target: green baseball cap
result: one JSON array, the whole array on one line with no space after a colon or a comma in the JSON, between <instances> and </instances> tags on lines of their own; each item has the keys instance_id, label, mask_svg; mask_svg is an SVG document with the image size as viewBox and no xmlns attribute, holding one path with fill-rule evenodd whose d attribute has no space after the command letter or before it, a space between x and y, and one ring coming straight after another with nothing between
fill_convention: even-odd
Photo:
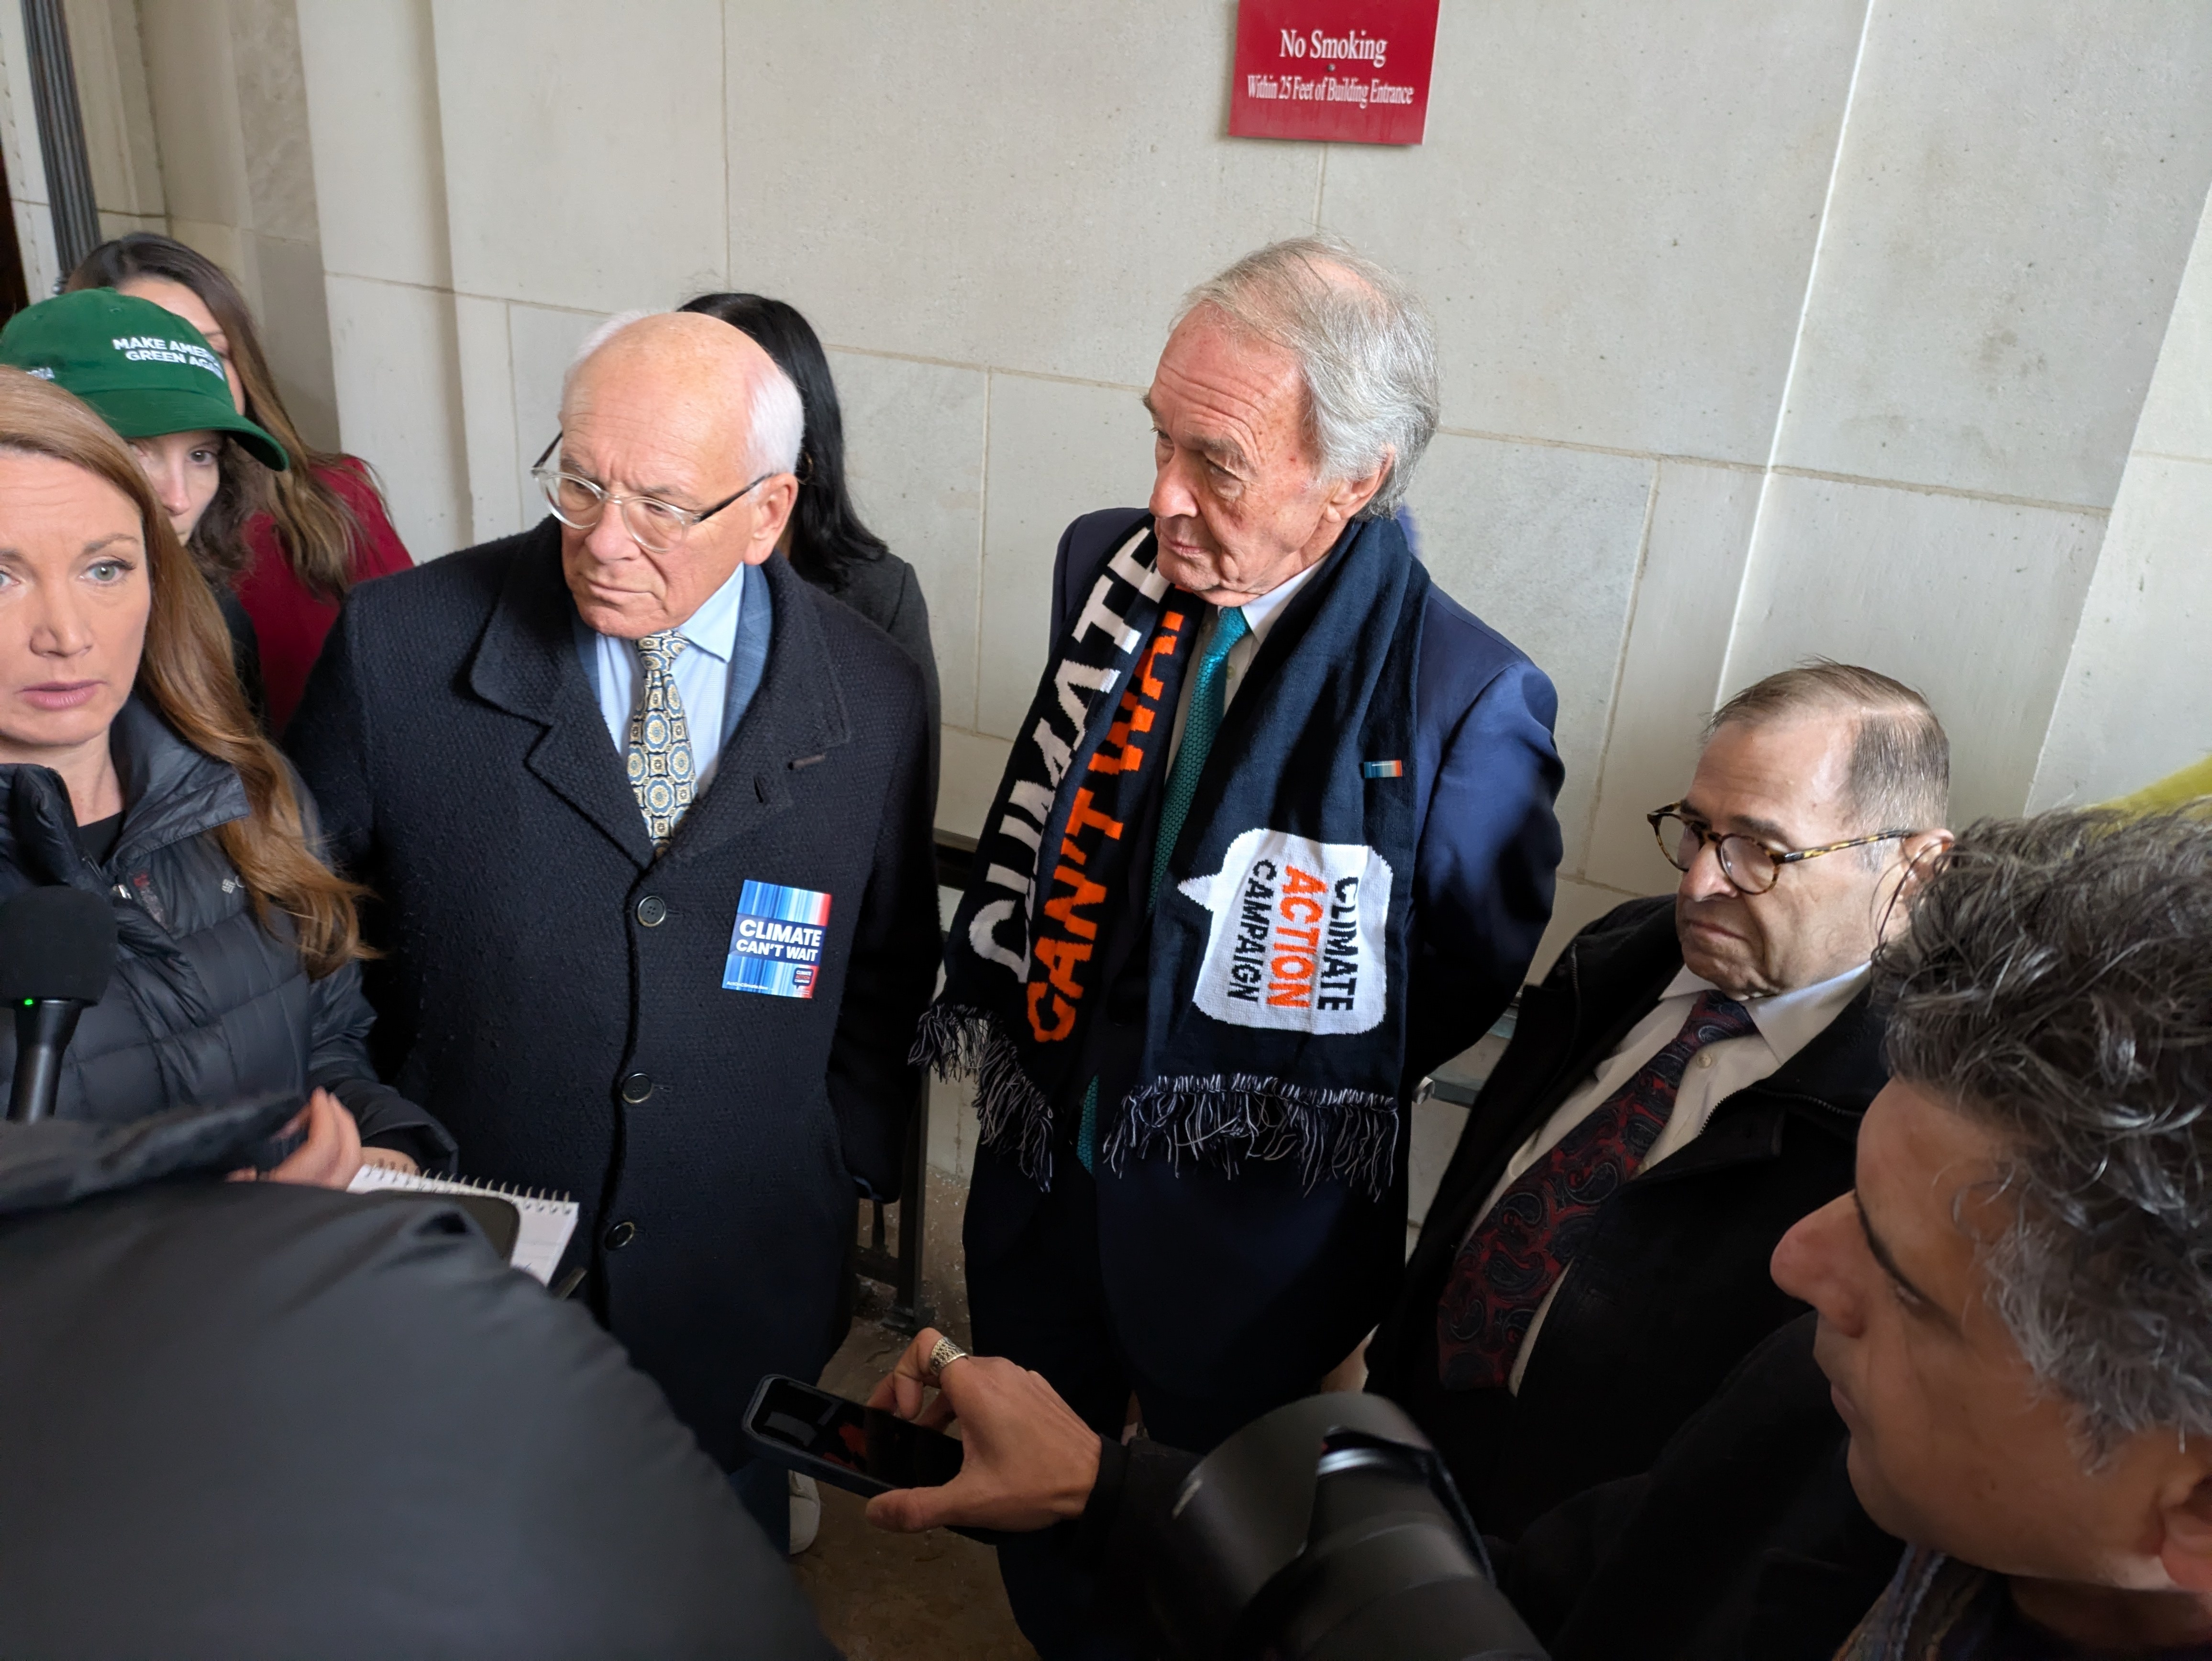
<instances>
[{"instance_id":1,"label":"green baseball cap","mask_svg":"<svg viewBox=\"0 0 2212 1661\"><path fill-rule=\"evenodd\" d=\"M0 332L0 362L53 382L82 399L126 440L208 429L231 434L247 451L275 471L288 468L286 450L267 431L237 411L222 362L191 323L149 301L106 288L66 293L20 311Z\"/></svg>"}]
</instances>

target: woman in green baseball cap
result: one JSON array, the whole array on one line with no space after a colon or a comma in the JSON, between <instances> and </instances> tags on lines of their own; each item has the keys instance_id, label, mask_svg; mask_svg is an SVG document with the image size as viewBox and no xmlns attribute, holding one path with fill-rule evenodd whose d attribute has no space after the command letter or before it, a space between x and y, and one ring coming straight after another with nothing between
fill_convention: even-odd
<instances>
[{"instance_id":1,"label":"woman in green baseball cap","mask_svg":"<svg viewBox=\"0 0 2212 1661\"><path fill-rule=\"evenodd\" d=\"M279 733L289 721L345 597L358 582L412 568L414 562L396 528L373 469L361 458L319 448L307 440L285 405L251 309L236 280L202 252L158 232L131 231L91 250L67 277L65 291L105 287L159 305L195 326L227 365L235 407L283 443L292 465L278 474L234 454L194 538L195 553L212 582L227 577L256 630L266 684L268 723Z\"/></svg>"},{"instance_id":2,"label":"woman in green baseball cap","mask_svg":"<svg viewBox=\"0 0 2212 1661\"><path fill-rule=\"evenodd\" d=\"M83 399L130 445L173 526L214 588L232 637L234 661L250 703L258 713L263 705L258 648L250 621L231 587L228 560L198 545L195 534L222 484L226 448L251 459L244 464L282 471L289 465L283 446L235 408L223 362L193 326L152 302L106 289L86 289L58 296L19 312L0 332L0 362L52 382Z\"/></svg>"}]
</instances>

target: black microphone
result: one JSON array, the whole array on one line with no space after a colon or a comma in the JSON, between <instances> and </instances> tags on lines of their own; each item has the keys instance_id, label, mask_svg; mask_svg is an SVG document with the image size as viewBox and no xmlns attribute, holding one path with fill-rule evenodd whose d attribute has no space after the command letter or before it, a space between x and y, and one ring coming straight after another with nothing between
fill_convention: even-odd
<instances>
[{"instance_id":1,"label":"black microphone","mask_svg":"<svg viewBox=\"0 0 2212 1661\"><path fill-rule=\"evenodd\" d=\"M32 888L0 904L0 1001L15 1008L17 1054L8 1117L12 1121L36 1121L52 1114L59 1080L61 1062L83 1007L100 1001L111 977L117 939L116 923L107 897L101 892L58 885Z\"/></svg>"}]
</instances>

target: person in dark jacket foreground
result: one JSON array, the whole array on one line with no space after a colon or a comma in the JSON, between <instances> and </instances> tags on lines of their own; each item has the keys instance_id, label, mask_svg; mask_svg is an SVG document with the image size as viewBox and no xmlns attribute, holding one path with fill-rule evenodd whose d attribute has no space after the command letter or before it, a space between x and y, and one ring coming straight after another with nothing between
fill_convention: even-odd
<instances>
[{"instance_id":1,"label":"person in dark jacket foreground","mask_svg":"<svg viewBox=\"0 0 2212 1661\"><path fill-rule=\"evenodd\" d=\"M9 1333L0 1350L0 1420L7 1428L6 1503L0 1506L0 1652L16 1661L282 1661L427 1657L592 1661L618 1655L725 1661L832 1656L786 1569L658 1392L584 1312L507 1268L452 1202L400 1195L363 1196L221 1181L289 1110L282 1101L110 1127L58 1119L0 1126L0 1297Z\"/></svg>"},{"instance_id":2,"label":"person in dark jacket foreground","mask_svg":"<svg viewBox=\"0 0 2212 1661\"><path fill-rule=\"evenodd\" d=\"M1929 862L1906 925L1872 966L1893 1074L1864 1115L1852 1189L1797 1222L1773 1254L1775 1280L1816 1309L1764 1343L1643 1475L1601 1486L1533 1520L1501 1556L1501 1584L1559 1661L2203 1661L2212 1653L2212 824L2184 813L2136 822L2094 810L1978 824ZM872 1399L934 1425L959 1416L967 1452L955 1482L874 1499L870 1519L896 1530L951 1524L1018 1530L1076 1517L1110 1542L1109 1580L1126 1607L1195 1457L1097 1438L1036 1376L995 1357L930 1363L938 1335L924 1331Z\"/></svg>"},{"instance_id":3,"label":"person in dark jacket foreground","mask_svg":"<svg viewBox=\"0 0 2212 1661\"><path fill-rule=\"evenodd\" d=\"M66 1057L55 1110L114 1123L278 1093L306 1110L307 1140L274 1175L343 1187L365 1158L407 1168L449 1164L453 1144L431 1116L375 1078L365 1046L373 1016L359 989L355 891L323 866L311 847L312 802L250 717L229 664L215 599L180 545L132 454L95 413L57 386L12 368L0 370L0 899L31 886L64 885L110 896L119 940L113 980L102 1001L85 1013ZM11 1023L0 1027L0 1069L13 1068L15 1039ZM219 369L209 380L227 411Z\"/></svg>"}]
</instances>

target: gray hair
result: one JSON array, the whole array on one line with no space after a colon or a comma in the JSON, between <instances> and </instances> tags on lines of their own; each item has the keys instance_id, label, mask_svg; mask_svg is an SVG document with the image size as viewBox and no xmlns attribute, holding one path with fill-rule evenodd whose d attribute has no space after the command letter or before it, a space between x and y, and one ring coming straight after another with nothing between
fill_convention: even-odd
<instances>
[{"instance_id":1,"label":"gray hair","mask_svg":"<svg viewBox=\"0 0 2212 1661\"><path fill-rule=\"evenodd\" d=\"M1708 719L1703 735L1707 743L1725 726L1734 723L1754 726L1803 715L1825 713L1850 715L1856 722L1845 786L1847 802L1869 834L1879 830L1930 830L1943 827L1948 812L1949 757L1948 735L1925 698L1911 687L1872 669L1814 658L1797 666L1771 675L1735 694ZM1888 859L1888 850L1878 845L1867 849L1868 862L1878 868Z\"/></svg>"},{"instance_id":2,"label":"gray hair","mask_svg":"<svg viewBox=\"0 0 2212 1661\"><path fill-rule=\"evenodd\" d=\"M1888 1008L1887 1049L1893 1074L1926 1087L1998 1135L2003 1190L2014 1201L2002 1233L1982 1245L1990 1298L2036 1376L2074 1408L2093 1461L2143 1430L2212 1435L2212 821L2188 811L2131 821L2109 811L2083 810L1974 824L1936 862L1901 934L1875 956L1876 993Z\"/></svg>"},{"instance_id":3,"label":"gray hair","mask_svg":"<svg viewBox=\"0 0 2212 1661\"><path fill-rule=\"evenodd\" d=\"M1327 479L1360 479L1388 463L1388 476L1359 516L1384 517L1395 511L1441 417L1433 326L1419 299L1393 275L1336 237L1310 236L1279 241L1251 253L1189 292L1174 319L1177 325L1202 306L1216 309L1241 329L1286 348L1298 361L1305 388L1307 435Z\"/></svg>"},{"instance_id":4,"label":"gray hair","mask_svg":"<svg viewBox=\"0 0 2212 1661\"><path fill-rule=\"evenodd\" d=\"M750 478L795 471L804 439L804 406L796 384L770 356L767 373L754 379L748 414L748 449L743 469ZM562 402L564 408L576 375L583 363L625 328L648 317L676 313L639 309L617 313L591 331L579 345L563 374Z\"/></svg>"}]
</instances>

